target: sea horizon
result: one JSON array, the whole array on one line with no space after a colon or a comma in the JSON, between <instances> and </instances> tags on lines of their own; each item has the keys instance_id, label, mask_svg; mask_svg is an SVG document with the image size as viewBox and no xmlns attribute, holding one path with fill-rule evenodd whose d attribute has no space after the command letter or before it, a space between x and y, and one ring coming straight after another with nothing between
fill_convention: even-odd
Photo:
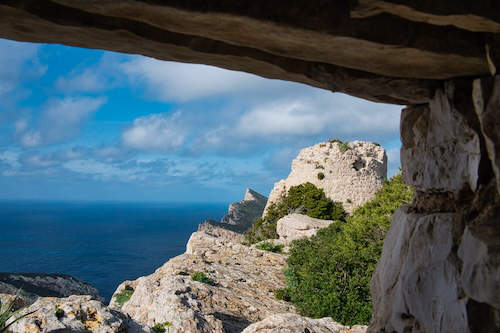
<instances>
[{"instance_id":1,"label":"sea horizon","mask_svg":"<svg viewBox=\"0 0 500 333\"><path fill-rule=\"evenodd\" d=\"M207 219L219 220L227 211L228 203L172 202L148 202L49 200L0 200L0 217L2 232L0 236L0 271L16 273L49 273L68 274L89 283L98 289L107 302L118 285L125 280L132 280L152 273L171 258L185 252L185 247L191 233L196 231L198 225Z\"/></svg>"}]
</instances>

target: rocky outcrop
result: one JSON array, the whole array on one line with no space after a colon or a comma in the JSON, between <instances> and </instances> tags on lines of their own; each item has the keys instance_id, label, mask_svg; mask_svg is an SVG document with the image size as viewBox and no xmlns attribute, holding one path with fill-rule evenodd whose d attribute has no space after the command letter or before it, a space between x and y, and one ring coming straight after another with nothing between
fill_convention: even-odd
<instances>
[{"instance_id":1,"label":"rocky outcrop","mask_svg":"<svg viewBox=\"0 0 500 333\"><path fill-rule=\"evenodd\" d=\"M267 197L264 196L250 189L247 189L243 200L239 202L233 203L229 206L228 214L221 219L221 223L224 223L241 227L242 230L245 230L249 228L255 220L261 216L267 202Z\"/></svg>"},{"instance_id":2,"label":"rocky outcrop","mask_svg":"<svg viewBox=\"0 0 500 333\"><path fill-rule=\"evenodd\" d=\"M303 149L293 161L289 177L276 183L270 194L264 214L271 203L276 202L287 193L290 187L309 182L324 190L326 196L334 201L341 202L345 210L350 213L357 207L372 199L377 191L381 188L387 174L387 158L384 149L375 143L358 141L343 143L337 140L331 140L331 142L325 142Z\"/></svg>"},{"instance_id":3,"label":"rocky outcrop","mask_svg":"<svg viewBox=\"0 0 500 333\"><path fill-rule=\"evenodd\" d=\"M207 220L198 226L198 231L202 231L211 235L219 237L224 237L233 242L237 243L241 241L242 233L249 229L255 220L261 216L267 203L267 197L264 196L250 189L247 189L243 200L239 202L231 203L228 209L228 214L221 219L220 223L212 220Z\"/></svg>"},{"instance_id":4,"label":"rocky outcrop","mask_svg":"<svg viewBox=\"0 0 500 333\"><path fill-rule=\"evenodd\" d=\"M30 304L36 301L38 297L67 297L73 295L90 295L94 299L100 301L105 301L99 294L97 289L88 283L80 280L68 275L60 274L32 273L0 273L0 294L9 294L14 295L20 292L25 300Z\"/></svg>"},{"instance_id":5,"label":"rocky outcrop","mask_svg":"<svg viewBox=\"0 0 500 333\"><path fill-rule=\"evenodd\" d=\"M286 216L278 220L277 227L278 241L281 241L281 244L288 245L294 240L300 240L298 239L308 238L316 234L318 230L328 227L333 221L329 220L325 220L313 218L308 216L294 213Z\"/></svg>"},{"instance_id":6,"label":"rocky outcrop","mask_svg":"<svg viewBox=\"0 0 500 333\"><path fill-rule=\"evenodd\" d=\"M500 242L500 194L496 172L497 164L496 153L500 144L498 123L484 121L495 117L492 112L498 113L499 77L475 81L459 80L447 82L442 89L437 91L434 98L429 105L410 107L403 111L401 120L403 177L407 183L416 188L415 198L411 205L400 208L395 215L384 244L382 255L372 280L373 318L369 332L389 331L434 332L500 332L500 250L498 246Z\"/></svg>"},{"instance_id":7,"label":"rocky outcrop","mask_svg":"<svg viewBox=\"0 0 500 333\"><path fill-rule=\"evenodd\" d=\"M189 240L186 253L171 259L151 275L140 278L134 281L127 281L121 284L115 293L116 295L126 288L134 291L131 298L121 307L121 311L140 323L150 326L170 322L169 332L241 332L245 327L270 315L278 313L293 312L293 308L289 303L277 300L272 292L285 286L283 270L285 263L285 256L233 243L224 238L211 236L203 232L194 232ZM192 280L191 274L203 271L213 282L205 283ZM114 300L109 306L119 310L118 304Z\"/></svg>"},{"instance_id":8,"label":"rocky outcrop","mask_svg":"<svg viewBox=\"0 0 500 333\"><path fill-rule=\"evenodd\" d=\"M296 314L286 313L288 314L280 314L271 316L257 323L255 323L247 327L242 333L302 333L306 332L313 333L366 333L366 326L354 325L356 326L344 326L335 322L330 318L313 319L300 316Z\"/></svg>"},{"instance_id":9,"label":"rocky outcrop","mask_svg":"<svg viewBox=\"0 0 500 333\"><path fill-rule=\"evenodd\" d=\"M116 311L110 310L100 302L92 299L91 296L78 296L74 295L67 298L62 298L44 297L40 298L33 304L19 313L21 315L35 311L34 313L20 320L12 325L9 329L14 333L39 332L41 333L50 332L84 332L107 333L118 333L127 332L127 322L126 317Z\"/></svg>"}]
</instances>

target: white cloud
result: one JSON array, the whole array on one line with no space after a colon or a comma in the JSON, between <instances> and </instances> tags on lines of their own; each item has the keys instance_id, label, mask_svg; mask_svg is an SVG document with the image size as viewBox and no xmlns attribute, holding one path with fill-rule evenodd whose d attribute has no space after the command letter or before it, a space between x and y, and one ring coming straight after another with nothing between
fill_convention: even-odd
<instances>
[{"instance_id":1,"label":"white cloud","mask_svg":"<svg viewBox=\"0 0 500 333\"><path fill-rule=\"evenodd\" d=\"M81 127L102 105L106 103L106 98L101 97L97 98L85 97L69 97L61 99L57 98L49 100L44 107L37 126L27 130L21 136L20 140L22 145L28 147L32 147L63 142L65 140L74 137L78 135ZM21 126L26 128L27 126Z\"/></svg>"},{"instance_id":2,"label":"white cloud","mask_svg":"<svg viewBox=\"0 0 500 333\"><path fill-rule=\"evenodd\" d=\"M319 119L322 115L310 109L311 105L306 105L300 101L287 102L270 105L265 105L250 111L242 116L236 129L242 136L253 135L273 135L310 136L319 134L327 124Z\"/></svg>"},{"instance_id":3,"label":"white cloud","mask_svg":"<svg viewBox=\"0 0 500 333\"><path fill-rule=\"evenodd\" d=\"M23 43L0 39L0 97L13 99L18 93L18 84L23 80L37 78L44 74L47 70L47 66L41 65L37 56L39 48L39 45L28 43ZM0 101L1 103L5 103L5 101Z\"/></svg>"},{"instance_id":4,"label":"white cloud","mask_svg":"<svg viewBox=\"0 0 500 333\"><path fill-rule=\"evenodd\" d=\"M19 168L21 164L19 162L19 155L17 152L11 151L5 151L1 153L0 154L0 162L2 162L8 165L12 168L14 169Z\"/></svg>"},{"instance_id":5,"label":"white cloud","mask_svg":"<svg viewBox=\"0 0 500 333\"><path fill-rule=\"evenodd\" d=\"M149 116L138 118L134 121L133 126L123 132L122 139L125 146L141 150L160 152L167 152L172 151L182 146L186 138L186 132L181 123L182 112L176 112L168 115L158 114L154 114Z\"/></svg>"},{"instance_id":6,"label":"white cloud","mask_svg":"<svg viewBox=\"0 0 500 333\"><path fill-rule=\"evenodd\" d=\"M122 169L112 164L108 164L93 160L73 160L75 161L70 161L63 164L64 168L74 172L79 173L91 175L96 179L101 180L108 180L117 179L123 181L130 181L143 179L140 174L144 170L137 168Z\"/></svg>"},{"instance_id":7,"label":"white cloud","mask_svg":"<svg viewBox=\"0 0 500 333\"><path fill-rule=\"evenodd\" d=\"M67 93L81 92L92 93L103 91L107 88L107 83L105 78L97 71L93 69L89 68L80 73L73 72L67 77L59 77L55 83L55 87L60 91Z\"/></svg>"},{"instance_id":8,"label":"white cloud","mask_svg":"<svg viewBox=\"0 0 500 333\"><path fill-rule=\"evenodd\" d=\"M298 84L289 82L265 79L255 75L242 72L226 70L212 66L169 62L143 57L137 57L130 61L122 63L121 68L131 81L146 87L151 98L167 102L171 101L184 102L203 98L216 97L238 94L255 94L268 95L273 92L289 90Z\"/></svg>"}]
</instances>

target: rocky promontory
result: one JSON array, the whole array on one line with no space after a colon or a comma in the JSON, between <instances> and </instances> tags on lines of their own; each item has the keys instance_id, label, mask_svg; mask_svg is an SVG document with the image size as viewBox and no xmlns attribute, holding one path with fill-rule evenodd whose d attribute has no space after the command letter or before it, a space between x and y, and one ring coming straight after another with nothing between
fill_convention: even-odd
<instances>
[{"instance_id":1,"label":"rocky promontory","mask_svg":"<svg viewBox=\"0 0 500 333\"><path fill-rule=\"evenodd\" d=\"M198 226L198 231L202 231L213 236L224 237L234 242L239 243L244 232L249 229L254 221L262 215L267 202L267 198L254 190L247 188L243 201L231 203L228 209L228 213L218 222L211 220L207 220Z\"/></svg>"},{"instance_id":2,"label":"rocky promontory","mask_svg":"<svg viewBox=\"0 0 500 333\"><path fill-rule=\"evenodd\" d=\"M346 211L350 213L357 207L372 199L377 191L381 188L387 174L387 157L384 149L378 143L359 141L345 143L335 139L302 149L296 158L292 161L291 171L287 178L276 183L270 194L264 213L265 214L270 204L276 202L287 193L290 187L309 182L324 191L327 198L341 203Z\"/></svg>"},{"instance_id":3,"label":"rocky promontory","mask_svg":"<svg viewBox=\"0 0 500 333\"><path fill-rule=\"evenodd\" d=\"M12 333L31 332L100 332L113 333L131 332L206 333L301 332L362 333L367 329L363 326L343 326L330 318L312 319L300 316L292 303L277 298L275 293L286 286L285 268L288 256L286 249L293 240L310 237L320 229L328 226L332 221L317 219L291 212L277 222L278 239L272 241L286 247L282 254L266 251L259 245L248 246L241 243L242 235L263 212L269 203L266 197L248 188L243 200L229 205L228 214L219 221L205 221L191 236L187 244L185 253L171 259L153 273L133 281L125 281L118 286L108 306L104 305L96 290L82 282L74 281L69 277L60 281L61 276L10 277L10 295L19 287L18 281L37 280L39 287L49 288L42 281L54 281L49 294L43 290L25 289L34 296L21 313L35 312L11 326ZM270 201L274 202L284 195L291 186L310 182L323 189L329 198L341 202L351 210L371 198L380 187L386 176L386 157L384 149L376 144L358 141L347 143L332 141L305 148L294 161L288 178L276 184L270 196ZM0 286L4 277L0 274Z\"/></svg>"}]
</instances>

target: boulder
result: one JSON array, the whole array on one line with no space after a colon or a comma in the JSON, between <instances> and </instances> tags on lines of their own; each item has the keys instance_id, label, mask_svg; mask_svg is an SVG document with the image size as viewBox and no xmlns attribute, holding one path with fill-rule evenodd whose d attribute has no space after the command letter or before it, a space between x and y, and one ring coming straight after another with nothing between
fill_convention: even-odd
<instances>
[{"instance_id":1,"label":"boulder","mask_svg":"<svg viewBox=\"0 0 500 333\"><path fill-rule=\"evenodd\" d=\"M263 320L247 327L242 333L302 333L306 332L313 333L365 333L367 328L366 326L354 325L356 326L344 326L334 321L330 318L313 319L290 313L280 314L270 316Z\"/></svg>"},{"instance_id":2,"label":"boulder","mask_svg":"<svg viewBox=\"0 0 500 333\"><path fill-rule=\"evenodd\" d=\"M318 230L328 227L333 221L329 220L325 220L313 218L308 216L294 213L295 214L290 214L278 220L277 225L277 232L279 240L282 241L282 244L289 245L293 240L297 240L310 237L316 234Z\"/></svg>"},{"instance_id":3,"label":"boulder","mask_svg":"<svg viewBox=\"0 0 500 333\"><path fill-rule=\"evenodd\" d=\"M357 207L372 199L377 191L381 188L387 174L387 159L385 151L380 145L371 142L355 141L347 143L343 143L337 140L328 141L303 149L293 161L290 173L287 178L276 183L270 194L263 216L265 214L270 204L276 202L287 193L290 187L309 182L324 190L326 196L330 199L341 203L346 211L350 213Z\"/></svg>"}]
</instances>

